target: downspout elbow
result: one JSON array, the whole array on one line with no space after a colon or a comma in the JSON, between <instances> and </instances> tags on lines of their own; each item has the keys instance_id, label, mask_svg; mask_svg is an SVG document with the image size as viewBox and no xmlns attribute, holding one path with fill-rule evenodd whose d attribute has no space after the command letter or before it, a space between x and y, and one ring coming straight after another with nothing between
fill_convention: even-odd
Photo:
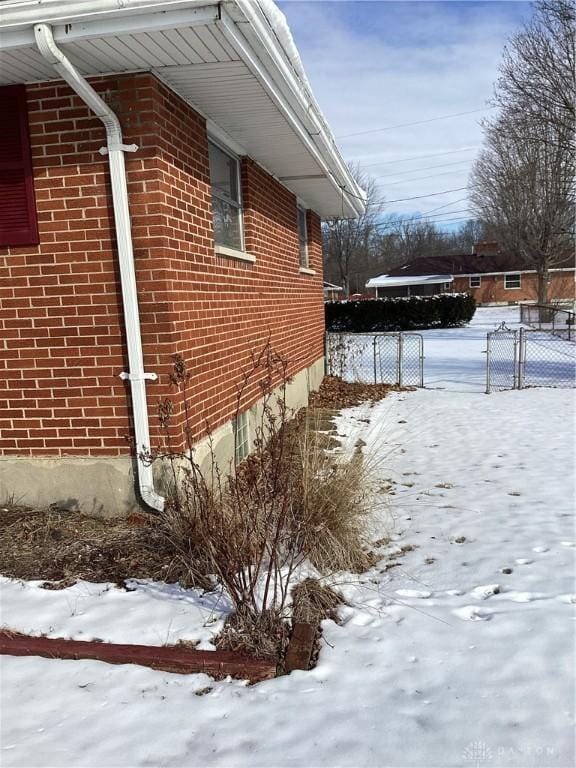
<instances>
[{"instance_id":1,"label":"downspout elbow","mask_svg":"<svg viewBox=\"0 0 576 768\"><path fill-rule=\"evenodd\" d=\"M73 89L103 123L106 129L108 144L122 145L122 131L120 123L116 115L78 72L60 49L56 45L50 25L46 24L37 24L34 28L35 41L39 51L44 59L48 62Z\"/></svg>"}]
</instances>

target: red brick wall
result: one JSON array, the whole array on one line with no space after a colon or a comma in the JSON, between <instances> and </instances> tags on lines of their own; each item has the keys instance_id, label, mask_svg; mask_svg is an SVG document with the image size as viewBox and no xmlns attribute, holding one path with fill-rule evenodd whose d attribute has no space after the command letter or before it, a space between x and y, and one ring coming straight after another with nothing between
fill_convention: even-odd
<instances>
[{"instance_id":1,"label":"red brick wall","mask_svg":"<svg viewBox=\"0 0 576 768\"><path fill-rule=\"evenodd\" d=\"M204 120L149 73L92 80L120 117L127 143L138 143L140 151L126 156L146 371L159 372L161 381L147 385L153 425L157 401L173 392L168 381L171 354L179 351L191 364L192 377L190 389L194 435L200 436L207 420L213 427L232 418L237 381L251 351L258 351L270 333L274 347L291 359L291 374L306 367L322 355L323 320L321 238L318 216L309 211L310 264L316 275L299 273L296 198L250 159L242 163L246 249L256 257L255 265L215 255L212 234L206 126ZM106 160L96 152L106 142L103 128L64 83L28 86L29 115L40 237L38 247L0 248L0 453L32 455L114 455L129 453L129 390L117 375L127 367ZM253 388L243 405L249 406L258 396Z\"/></svg>"},{"instance_id":2,"label":"red brick wall","mask_svg":"<svg viewBox=\"0 0 576 768\"><path fill-rule=\"evenodd\" d=\"M521 287L517 289L505 289L504 275L482 275L480 288L470 288L469 277L454 277L453 288L454 292L469 292L479 304L487 303L524 302L522 301L536 302L538 294L537 283L537 275L533 273L523 273L521 277ZM564 271L560 272L551 272L548 292L549 300L574 299L576 296L575 292L574 271Z\"/></svg>"}]
</instances>

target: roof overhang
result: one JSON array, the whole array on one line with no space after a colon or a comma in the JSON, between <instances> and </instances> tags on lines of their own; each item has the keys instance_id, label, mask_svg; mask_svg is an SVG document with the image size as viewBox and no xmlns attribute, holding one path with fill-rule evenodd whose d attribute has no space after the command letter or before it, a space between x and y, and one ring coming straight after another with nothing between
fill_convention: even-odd
<instances>
[{"instance_id":1,"label":"roof overhang","mask_svg":"<svg viewBox=\"0 0 576 768\"><path fill-rule=\"evenodd\" d=\"M428 275L400 277L383 275L378 277L372 278L366 283L366 287L371 288L378 288L407 286L429 284L436 284L449 283L453 281L453 275Z\"/></svg>"},{"instance_id":2,"label":"roof overhang","mask_svg":"<svg viewBox=\"0 0 576 768\"><path fill-rule=\"evenodd\" d=\"M0 5L0 85L53 81L55 73L35 47L33 28L36 23L49 23L59 46L83 76L142 71L150 71L204 116L215 133L240 154L248 154L307 205L324 218L335 216L354 217L363 212L365 197L339 153L330 130L306 82L281 43L265 6L253 0L97 0L7 0Z\"/></svg>"}]
</instances>

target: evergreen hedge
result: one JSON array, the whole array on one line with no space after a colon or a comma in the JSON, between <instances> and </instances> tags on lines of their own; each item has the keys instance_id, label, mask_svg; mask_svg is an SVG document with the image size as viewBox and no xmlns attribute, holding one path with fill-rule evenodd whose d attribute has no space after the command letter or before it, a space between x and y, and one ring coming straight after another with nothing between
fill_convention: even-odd
<instances>
[{"instance_id":1,"label":"evergreen hedge","mask_svg":"<svg viewBox=\"0 0 576 768\"><path fill-rule=\"evenodd\" d=\"M476 303L473 297L467 294L439 294L434 296L327 302L325 306L326 331L360 333L386 331L405 331L429 328L458 327L468 323L473 317L476 307Z\"/></svg>"}]
</instances>

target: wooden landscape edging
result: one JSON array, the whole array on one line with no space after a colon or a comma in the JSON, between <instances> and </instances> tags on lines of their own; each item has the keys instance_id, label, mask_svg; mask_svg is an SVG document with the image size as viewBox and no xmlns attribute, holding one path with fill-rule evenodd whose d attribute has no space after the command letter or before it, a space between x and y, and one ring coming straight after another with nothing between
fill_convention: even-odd
<instances>
[{"instance_id":1,"label":"wooden landscape edging","mask_svg":"<svg viewBox=\"0 0 576 768\"><path fill-rule=\"evenodd\" d=\"M285 664L285 669L287 673L296 670L309 670L319 622L314 623L296 622L294 624L286 655Z\"/></svg>"},{"instance_id":2,"label":"wooden landscape edging","mask_svg":"<svg viewBox=\"0 0 576 768\"><path fill-rule=\"evenodd\" d=\"M260 659L227 651L203 651L177 646L166 646L162 647L74 640L59 638L35 637L0 629L0 655L25 656L38 656L46 658L75 660L86 659L96 660L112 664L135 664L162 671L183 674L204 673L216 678L231 677L249 680L253 683L273 678L276 674L276 659Z\"/></svg>"}]
</instances>

